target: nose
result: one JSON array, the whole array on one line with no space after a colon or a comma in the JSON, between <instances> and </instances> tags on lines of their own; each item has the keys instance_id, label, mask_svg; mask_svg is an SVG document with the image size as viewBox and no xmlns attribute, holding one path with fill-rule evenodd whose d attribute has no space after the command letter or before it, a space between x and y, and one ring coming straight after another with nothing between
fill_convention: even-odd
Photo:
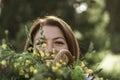
<instances>
[{"instance_id":1,"label":"nose","mask_svg":"<svg viewBox=\"0 0 120 80\"><path fill-rule=\"evenodd\" d=\"M53 52L53 48L54 48L52 43L48 42L47 45L45 52L53 53L51 52Z\"/></svg>"}]
</instances>

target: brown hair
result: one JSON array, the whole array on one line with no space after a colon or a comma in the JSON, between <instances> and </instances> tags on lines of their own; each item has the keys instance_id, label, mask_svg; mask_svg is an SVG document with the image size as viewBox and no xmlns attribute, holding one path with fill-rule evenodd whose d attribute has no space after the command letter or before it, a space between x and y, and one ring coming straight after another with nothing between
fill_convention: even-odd
<instances>
[{"instance_id":1,"label":"brown hair","mask_svg":"<svg viewBox=\"0 0 120 80\"><path fill-rule=\"evenodd\" d=\"M59 18L54 16L46 16L45 18L41 18L36 20L35 21L32 26L30 30L29 36L30 34L32 42L33 42L34 37L39 29L41 24L42 25L44 26L45 25L54 25L60 28L61 32L62 31L65 38L70 52L71 52L72 56L74 56L76 60L77 59L78 59L80 54L79 47L78 43L74 35L72 30L68 24L66 22ZM24 50L26 50L31 46L34 46L32 45L31 45L29 41L27 39Z\"/></svg>"}]
</instances>

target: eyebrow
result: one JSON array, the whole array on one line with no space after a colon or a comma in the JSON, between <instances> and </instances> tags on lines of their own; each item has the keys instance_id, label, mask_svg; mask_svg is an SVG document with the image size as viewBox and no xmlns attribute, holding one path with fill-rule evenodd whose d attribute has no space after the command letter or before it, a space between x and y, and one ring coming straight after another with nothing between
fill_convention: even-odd
<instances>
[{"instance_id":1,"label":"eyebrow","mask_svg":"<svg viewBox=\"0 0 120 80\"><path fill-rule=\"evenodd\" d=\"M54 40L59 39L64 39L65 41L65 38L63 37L58 37L54 38Z\"/></svg>"}]
</instances>

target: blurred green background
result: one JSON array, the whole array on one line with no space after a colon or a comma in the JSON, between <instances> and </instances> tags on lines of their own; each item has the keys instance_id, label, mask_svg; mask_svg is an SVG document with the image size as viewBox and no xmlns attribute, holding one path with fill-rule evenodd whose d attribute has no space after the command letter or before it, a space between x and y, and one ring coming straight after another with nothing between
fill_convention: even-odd
<instances>
[{"instance_id":1,"label":"blurred green background","mask_svg":"<svg viewBox=\"0 0 120 80\"><path fill-rule=\"evenodd\" d=\"M119 77L120 71L120 21L120 9L119 11L120 5L120 0L0 0L0 41L5 38L5 33L3 33L7 30L9 31L8 38L13 47L17 52L21 52L23 51L26 38L25 26L26 26L30 27L32 22L39 17L43 17L47 15L54 15L59 17L66 21L72 28L74 31L75 35L79 42L80 47L82 56L83 56L87 54L86 58L89 66L90 67L95 69L103 67L103 70L100 75L109 80L120 80L120 75ZM92 48L92 52L88 52L89 48L89 46L91 43L92 45L90 48ZM90 53L91 54L88 54L86 53Z\"/></svg>"}]
</instances>

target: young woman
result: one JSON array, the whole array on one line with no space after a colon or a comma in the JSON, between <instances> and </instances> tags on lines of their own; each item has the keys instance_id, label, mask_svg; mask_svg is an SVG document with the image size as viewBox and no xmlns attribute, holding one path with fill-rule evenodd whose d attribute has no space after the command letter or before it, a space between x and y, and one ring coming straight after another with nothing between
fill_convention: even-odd
<instances>
[{"instance_id":1,"label":"young woman","mask_svg":"<svg viewBox=\"0 0 120 80\"><path fill-rule=\"evenodd\" d=\"M32 44L31 45L29 41L26 42L25 49L26 51L29 47L33 46L32 47L39 49L37 50L43 50L45 53L46 51L52 54L53 49L54 49L56 53L65 52L68 56L72 55L72 60L66 58L64 59L68 61L65 62L71 63L73 61L78 59L80 54L79 46L77 41L75 37L71 28L66 22L59 18L54 16L45 16L47 17L37 19L33 24L30 30L30 33L29 34L31 37ZM45 48L44 49L40 48L40 44L37 42L39 41L46 44L48 46ZM42 29L41 31L40 29L42 26L44 38L43 37L41 34ZM71 55L68 55L69 54Z\"/></svg>"},{"instance_id":2,"label":"young woman","mask_svg":"<svg viewBox=\"0 0 120 80\"><path fill-rule=\"evenodd\" d=\"M54 16L45 16L47 17L37 19L33 24L30 30L29 36L31 36L31 43L28 39L26 42L25 49L26 50L30 47L36 48L38 51L41 50L46 53L48 52L52 55L54 51L56 53L56 57L54 59L49 57L45 59L49 60L52 60L54 65L54 63L56 63L60 55L61 56L60 60L61 59L67 63L67 64L71 63L76 60L79 59L80 52L79 48L80 49L77 41L75 37L71 28L66 22L59 18ZM88 74L85 75L87 76L86 80L99 80L99 79L92 76ZM46 45L47 46L43 48L41 45L41 44L45 43Z\"/></svg>"}]
</instances>

